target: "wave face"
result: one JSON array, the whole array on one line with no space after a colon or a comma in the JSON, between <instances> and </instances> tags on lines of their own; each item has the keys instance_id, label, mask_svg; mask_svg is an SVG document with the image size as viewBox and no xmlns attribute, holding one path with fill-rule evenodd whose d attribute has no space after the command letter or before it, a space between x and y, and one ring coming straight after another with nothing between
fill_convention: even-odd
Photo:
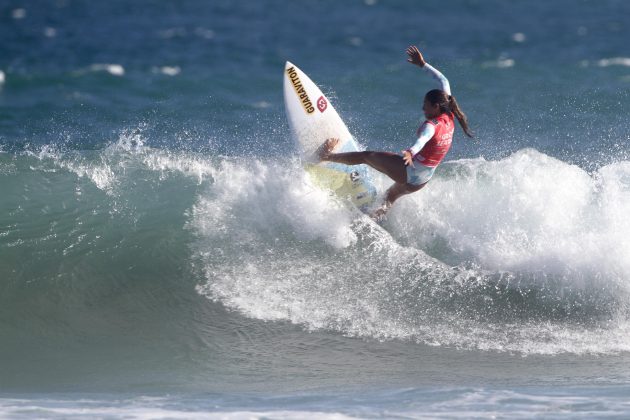
<instances>
[{"instance_id":1,"label":"wave face","mask_svg":"<svg viewBox=\"0 0 630 420\"><path fill-rule=\"evenodd\" d=\"M131 130L103 150L90 152L65 151L48 146L15 154L0 154L1 187L4 193L0 241L2 278L9 279L0 298L4 322L0 330L14 357L24 341L37 346L82 335L109 337L109 349L135 344L139 333L165 350L186 354L187 367L194 366L197 354L206 351L208 341L218 348L230 348L211 326L231 313L262 321L288 321L308 331L328 331L347 336L381 340L399 340L435 346L532 354L582 353L616 353L630 350L630 327L628 313L630 274L630 224L625 216L630 210L630 163L621 161L591 173L528 148L498 161L474 159L446 162L428 187L398 202L383 227L312 184L297 160L242 159L154 149L144 145L141 130ZM133 329L124 329L119 310L147 318ZM203 296L232 312L203 312ZM164 337L154 333L166 324L174 327ZM377 176L380 191L390 182ZM235 322L244 330L260 328ZM86 346L103 345L91 338Z\"/></svg>"},{"instance_id":2,"label":"wave face","mask_svg":"<svg viewBox=\"0 0 630 420\"><path fill-rule=\"evenodd\" d=\"M132 293L135 309L152 314L146 325L157 329L157 320L172 317L182 330L172 338L204 336L199 321L192 322L176 303L166 308L154 293L165 288L187 306L192 291L247 317L265 321L289 321L309 331L321 330L380 340L402 340L438 346L535 354L624 352L630 350L628 314L630 270L630 221L630 163L624 161L605 166L593 174L528 148L498 161L464 160L445 163L431 184L419 193L401 199L382 226L312 184L297 162L204 156L145 147L140 131L129 131L104 150L95 152L61 151L48 147L16 154L1 154L2 189L5 193L0 238L2 277L9 280L0 299L5 321L1 333L12 340L22 336L19 325L30 324L65 337L80 331L95 331L116 320L114 312L124 293ZM389 181L377 176L381 191Z\"/></svg>"}]
</instances>

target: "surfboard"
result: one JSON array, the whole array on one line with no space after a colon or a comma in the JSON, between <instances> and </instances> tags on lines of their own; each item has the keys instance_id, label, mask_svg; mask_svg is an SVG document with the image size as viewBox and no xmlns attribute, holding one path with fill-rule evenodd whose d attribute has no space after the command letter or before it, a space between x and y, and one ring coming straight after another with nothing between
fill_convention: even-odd
<instances>
[{"instance_id":1,"label":"surfboard","mask_svg":"<svg viewBox=\"0 0 630 420\"><path fill-rule=\"evenodd\" d=\"M351 166L330 162L317 162L316 153L319 147L329 138L340 138L339 143L333 152L337 153L363 150L352 136L330 101L310 78L295 65L287 61L284 70L284 97L286 113L295 141L296 148L304 164L304 168L317 186L330 190L343 199L347 199L364 212L373 204L376 198L376 190L368 169L367 165L357 165Z\"/></svg>"}]
</instances>

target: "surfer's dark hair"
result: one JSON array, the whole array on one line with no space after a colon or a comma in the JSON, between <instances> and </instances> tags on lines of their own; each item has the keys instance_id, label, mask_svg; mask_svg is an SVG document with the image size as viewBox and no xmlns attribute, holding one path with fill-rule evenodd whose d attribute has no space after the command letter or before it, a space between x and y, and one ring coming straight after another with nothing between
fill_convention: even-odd
<instances>
[{"instance_id":1,"label":"surfer's dark hair","mask_svg":"<svg viewBox=\"0 0 630 420\"><path fill-rule=\"evenodd\" d=\"M441 112L444 113L453 113L466 135L472 139L473 135L469 127L466 115L461 110L454 96L448 95L445 91L438 89L433 89L424 96L426 100L433 105L438 105Z\"/></svg>"}]
</instances>

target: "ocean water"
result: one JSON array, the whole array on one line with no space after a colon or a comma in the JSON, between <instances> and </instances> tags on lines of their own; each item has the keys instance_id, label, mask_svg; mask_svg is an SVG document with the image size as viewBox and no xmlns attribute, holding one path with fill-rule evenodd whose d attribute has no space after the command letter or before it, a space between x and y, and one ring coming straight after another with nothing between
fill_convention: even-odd
<instances>
[{"instance_id":1,"label":"ocean water","mask_svg":"<svg viewBox=\"0 0 630 420\"><path fill-rule=\"evenodd\" d=\"M151 1L5 0L0 3L0 417L7 418L568 418L627 418L630 414L630 211L630 3L622 0L540 1L461 0L453 1ZM281 73L290 59L320 85L358 140L369 149L399 152L413 143L424 93L434 87L430 78L405 62L404 49L414 43L447 78L477 137L469 141L458 128L453 148L426 189L400 200L380 225L313 185L301 167L284 113ZM391 183L375 173L380 192Z\"/></svg>"}]
</instances>

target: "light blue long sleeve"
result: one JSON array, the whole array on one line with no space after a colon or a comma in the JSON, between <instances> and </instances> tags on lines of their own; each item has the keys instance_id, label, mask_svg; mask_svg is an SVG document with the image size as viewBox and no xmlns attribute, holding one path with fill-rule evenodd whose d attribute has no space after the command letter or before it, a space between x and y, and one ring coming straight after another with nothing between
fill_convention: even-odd
<instances>
[{"instance_id":1,"label":"light blue long sleeve","mask_svg":"<svg viewBox=\"0 0 630 420\"><path fill-rule=\"evenodd\" d=\"M450 84L447 78L439 71L426 62L422 68L433 77L433 78L439 82L441 90L445 91L449 95L451 95Z\"/></svg>"},{"instance_id":2,"label":"light blue long sleeve","mask_svg":"<svg viewBox=\"0 0 630 420\"><path fill-rule=\"evenodd\" d=\"M416 142L409 150L412 154L414 157L435 134L435 128L433 124L429 124L425 122L420 130L419 136Z\"/></svg>"}]
</instances>

